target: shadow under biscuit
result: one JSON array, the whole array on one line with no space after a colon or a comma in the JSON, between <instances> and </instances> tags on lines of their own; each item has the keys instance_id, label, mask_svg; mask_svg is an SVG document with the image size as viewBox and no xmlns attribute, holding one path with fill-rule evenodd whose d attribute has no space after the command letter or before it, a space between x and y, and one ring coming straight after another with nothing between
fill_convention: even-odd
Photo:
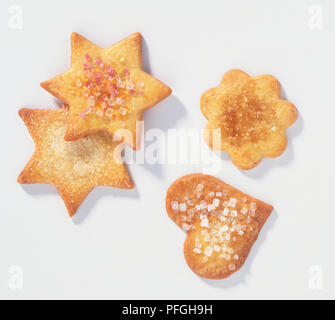
<instances>
[{"instance_id":1,"label":"shadow under biscuit","mask_svg":"<svg viewBox=\"0 0 335 320\"><path fill-rule=\"evenodd\" d=\"M149 55L149 48L146 41L144 37L142 35L142 66L144 71L150 74L151 74L151 69Z\"/></svg>"},{"instance_id":2,"label":"shadow under biscuit","mask_svg":"<svg viewBox=\"0 0 335 320\"><path fill-rule=\"evenodd\" d=\"M207 279L200 277L199 278L204 282L210 286L218 288L223 288L221 289L230 288L236 286L240 284L246 283L247 276L251 274L251 267L254 260L257 255L257 253L262 244L266 239L268 233L270 229L272 229L278 217L276 210L274 209L259 233L258 238L252 247L246 260L242 268L227 278L219 280L215 280Z\"/></svg>"},{"instance_id":3,"label":"shadow under biscuit","mask_svg":"<svg viewBox=\"0 0 335 320\"><path fill-rule=\"evenodd\" d=\"M258 179L268 173L273 167L278 166L285 166L292 162L294 158L294 153L293 142L294 138L302 132L303 128L303 120L300 114L299 115L297 121L290 127L286 131L287 139L288 141L287 146L282 155L277 158L264 158L255 168L248 170L240 170L241 173L246 176L251 178Z\"/></svg>"},{"instance_id":4,"label":"shadow under biscuit","mask_svg":"<svg viewBox=\"0 0 335 320\"><path fill-rule=\"evenodd\" d=\"M59 195L56 189L53 185L45 184L20 184L21 188L28 194L34 196L39 196L55 194L59 196Z\"/></svg>"},{"instance_id":5,"label":"shadow under biscuit","mask_svg":"<svg viewBox=\"0 0 335 320\"><path fill-rule=\"evenodd\" d=\"M167 144L168 130L174 128L179 119L183 118L187 114L186 109L184 105L175 95L171 95L171 96L161 102L155 107L144 112L143 116L144 124L144 136L148 131L152 129L156 129L161 130L164 135L165 140L165 144ZM161 178L163 177L163 168L167 163L160 163L150 164L146 162L146 157L144 157L144 162L142 166L156 177ZM156 141L142 141L142 149L136 152L144 152L145 156L146 148L150 145ZM163 149L165 155L164 162L167 158L167 150L166 145L159 145L158 147Z\"/></svg>"},{"instance_id":6,"label":"shadow under biscuit","mask_svg":"<svg viewBox=\"0 0 335 320\"><path fill-rule=\"evenodd\" d=\"M113 199L119 197L133 199L139 199L140 197L135 185L134 189L128 190L130 189L121 189L105 186L97 186L90 192L83 202L79 208L77 212L72 218L73 223L76 225L82 224L92 212L95 206L101 198L108 197L110 198L111 203L108 211L113 211Z\"/></svg>"},{"instance_id":7,"label":"shadow under biscuit","mask_svg":"<svg viewBox=\"0 0 335 320\"><path fill-rule=\"evenodd\" d=\"M178 120L186 115L186 109L182 102L172 93L171 95L162 101L156 106L148 110L143 113L144 127L144 133L151 129L156 129L162 130L167 138L167 131L171 128L173 128ZM150 64L150 58L149 48L146 41L144 37L142 37L142 60L143 70L148 73L152 75L151 65ZM158 163L156 164L148 164L145 160L143 167L157 177L160 178L163 176L163 164ZM145 148L153 142L147 142L143 141L142 144L143 152L145 152Z\"/></svg>"},{"instance_id":8,"label":"shadow under biscuit","mask_svg":"<svg viewBox=\"0 0 335 320\"><path fill-rule=\"evenodd\" d=\"M113 209L113 198L122 197L132 199L136 199L141 198L136 188L130 190L128 189L120 189L107 186L97 186L91 191L83 201L76 213L72 218L74 224L78 225L84 222L93 210L97 202L102 198L107 196L111 199L111 204L110 208ZM25 185L21 184L22 189L28 194L34 196L56 195L62 201L57 190L53 185L45 184L27 184ZM64 212L66 212L65 204L64 206Z\"/></svg>"}]
</instances>

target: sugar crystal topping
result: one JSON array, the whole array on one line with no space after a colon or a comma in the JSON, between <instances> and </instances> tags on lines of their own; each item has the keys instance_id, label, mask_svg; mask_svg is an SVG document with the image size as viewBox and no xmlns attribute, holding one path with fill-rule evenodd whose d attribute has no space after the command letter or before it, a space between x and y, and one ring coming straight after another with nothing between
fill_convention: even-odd
<instances>
[{"instance_id":1,"label":"sugar crystal topping","mask_svg":"<svg viewBox=\"0 0 335 320\"><path fill-rule=\"evenodd\" d=\"M220 125L223 136L230 141L231 144L235 145L239 145L245 142L256 142L260 139L266 138L269 131L275 131L279 124L278 117L272 107L257 97L254 91L254 87L251 83L249 87L243 89L245 90L236 94L230 94L223 92L221 104L223 105Z\"/></svg>"},{"instance_id":2,"label":"sugar crystal topping","mask_svg":"<svg viewBox=\"0 0 335 320\"><path fill-rule=\"evenodd\" d=\"M39 170L43 171L43 178L51 183L56 179L60 180L63 187L70 189L79 188L85 186L98 185L100 181L108 179L110 185L116 186L123 183L124 179L124 169L120 151L120 164L115 162L117 154L115 149L119 142L114 142L110 136L104 133L91 135L91 136L75 141L65 141L64 137L66 131L68 114L64 108L47 114L43 118L39 115L39 129L35 136L39 142L39 157L34 158L34 166Z\"/></svg>"},{"instance_id":3,"label":"sugar crystal topping","mask_svg":"<svg viewBox=\"0 0 335 320\"><path fill-rule=\"evenodd\" d=\"M171 206L175 213L178 213L177 221L184 221L181 223L183 230L188 231L192 230L195 234L193 249L194 255L202 257L203 263L215 258L224 259L221 261L231 261L228 266L229 270L234 271L242 256L238 252L243 246L243 238L248 237L249 233L258 231L258 223L255 217L257 210L257 203L242 195L241 197L234 197L230 189L218 190L219 186L211 186L211 190L202 184L198 184L187 194L181 195L180 199L176 199L171 202Z\"/></svg>"},{"instance_id":4,"label":"sugar crystal topping","mask_svg":"<svg viewBox=\"0 0 335 320\"><path fill-rule=\"evenodd\" d=\"M94 60L89 54L86 54L83 66L83 74L76 78L73 85L76 90L87 104L83 106L83 110L80 115L83 118L89 115L94 115L107 120L119 120L126 119L128 115L132 112L130 105L130 101L133 96L144 95L143 87L144 83L139 81L135 84L131 76L131 72L126 68L121 65L126 59L120 59L120 64L111 65L106 63L100 58Z\"/></svg>"}]
</instances>

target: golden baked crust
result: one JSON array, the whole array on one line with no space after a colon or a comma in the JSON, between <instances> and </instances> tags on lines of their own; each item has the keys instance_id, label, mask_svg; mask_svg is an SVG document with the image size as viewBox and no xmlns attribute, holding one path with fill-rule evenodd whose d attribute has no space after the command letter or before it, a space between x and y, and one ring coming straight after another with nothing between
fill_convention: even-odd
<instances>
[{"instance_id":1,"label":"golden baked crust","mask_svg":"<svg viewBox=\"0 0 335 320\"><path fill-rule=\"evenodd\" d=\"M41 86L70 107L69 119L65 139L69 141L84 137L102 131L115 135L116 139L122 140L128 145L135 149L139 149L140 128L136 128L136 122L142 120L143 111L152 107L171 94L171 89L161 82L142 70L142 51L141 46L142 38L140 33L136 33L107 48L100 48L77 33L73 33L71 37L71 66L68 71L42 83Z\"/></svg>"},{"instance_id":2,"label":"golden baked crust","mask_svg":"<svg viewBox=\"0 0 335 320\"><path fill-rule=\"evenodd\" d=\"M263 225L272 211L273 207L259 200L253 198L228 185L219 179L209 175L197 174L189 174L178 179L168 189L166 197L166 209L169 216L178 226L188 233L184 245L184 253L187 264L197 274L202 277L212 279L221 279L229 276L241 268L245 261L253 244L256 240Z\"/></svg>"},{"instance_id":3,"label":"golden baked crust","mask_svg":"<svg viewBox=\"0 0 335 320\"><path fill-rule=\"evenodd\" d=\"M18 178L18 183L27 184L41 183L54 185L57 189L64 201L70 216L73 216L84 199L91 190L97 185L129 189L133 188L133 184L124 164L122 161L121 153L124 147L122 143L113 141L111 137L105 133L98 134L72 142L65 141L64 138L68 116L68 110L64 108L56 110L21 109L19 113L30 133L35 144L35 150L34 154Z\"/></svg>"},{"instance_id":4,"label":"golden baked crust","mask_svg":"<svg viewBox=\"0 0 335 320\"><path fill-rule=\"evenodd\" d=\"M250 169L256 166L265 157L271 158L278 157L285 150L287 143L285 130L297 120L297 110L293 104L280 98L280 85L277 79L270 75L263 75L252 77L240 70L232 70L225 73L219 86L208 90L201 96L201 109L208 122L204 135L204 139L211 149L227 151L235 165L241 169Z\"/></svg>"}]
</instances>

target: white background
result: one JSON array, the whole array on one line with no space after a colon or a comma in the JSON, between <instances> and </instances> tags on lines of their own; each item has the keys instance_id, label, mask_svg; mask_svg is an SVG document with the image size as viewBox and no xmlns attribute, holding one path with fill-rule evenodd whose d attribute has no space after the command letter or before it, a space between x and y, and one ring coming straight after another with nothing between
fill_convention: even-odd
<instances>
[{"instance_id":1,"label":"white background","mask_svg":"<svg viewBox=\"0 0 335 320\"><path fill-rule=\"evenodd\" d=\"M110 1L45 1L2 0L0 6L1 39L0 80L1 103L0 120L1 165L0 204L0 298L54 298L169 299L322 298L335 298L335 269L334 246L335 239L334 178L334 145L335 107L334 103L335 1L282 1L210 1ZM20 107L57 108L57 101L39 86L41 82L68 69L70 62L70 33L79 32L98 45L106 47L134 32L140 31L144 38L144 65L146 70L172 87L173 95L145 114L146 129L203 128L206 122L199 109L199 98L204 91L218 84L224 72L233 68L240 68L252 75L271 73L280 80L286 97L298 107L299 119L288 131L289 145L281 158L264 160L256 169L245 172L234 167L229 159L222 157L222 170L216 175L234 186L273 205L275 210L265 226L244 267L227 280L213 281L198 278L186 265L183 254L184 233L166 216L164 201L166 190L173 181L184 174L201 171L204 165L130 165L129 169L137 187L132 191L121 191L110 188L96 188L84 202L73 220L68 217L63 203L53 187L37 185L23 187L16 182L16 178L32 154L34 148L30 137L17 113ZM23 9L23 27L20 31L9 27L9 6L17 4ZM23 272L23 290L11 290L8 284L12 266L19 266ZM310 5L319 5L322 11L323 29L314 29ZM312 289L316 275L323 287Z\"/></svg>"}]
</instances>

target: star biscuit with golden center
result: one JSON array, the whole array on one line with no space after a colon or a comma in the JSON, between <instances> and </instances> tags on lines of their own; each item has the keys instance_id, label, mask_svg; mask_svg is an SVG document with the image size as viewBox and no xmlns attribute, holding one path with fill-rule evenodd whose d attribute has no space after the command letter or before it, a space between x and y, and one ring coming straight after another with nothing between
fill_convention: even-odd
<instances>
[{"instance_id":1,"label":"star biscuit with golden center","mask_svg":"<svg viewBox=\"0 0 335 320\"><path fill-rule=\"evenodd\" d=\"M62 108L57 110L21 109L19 113L31 135L35 144L35 151L32 157L18 178L18 182L22 184L31 184L38 183L54 185L63 199L70 216L73 216L84 199L95 186L111 186L117 188L129 189L133 188L133 183L122 160L121 153L124 147L123 143L113 141L112 137L105 133L100 133L81 139L74 141L65 141L64 138L69 113L67 109Z\"/></svg>"}]
</instances>

